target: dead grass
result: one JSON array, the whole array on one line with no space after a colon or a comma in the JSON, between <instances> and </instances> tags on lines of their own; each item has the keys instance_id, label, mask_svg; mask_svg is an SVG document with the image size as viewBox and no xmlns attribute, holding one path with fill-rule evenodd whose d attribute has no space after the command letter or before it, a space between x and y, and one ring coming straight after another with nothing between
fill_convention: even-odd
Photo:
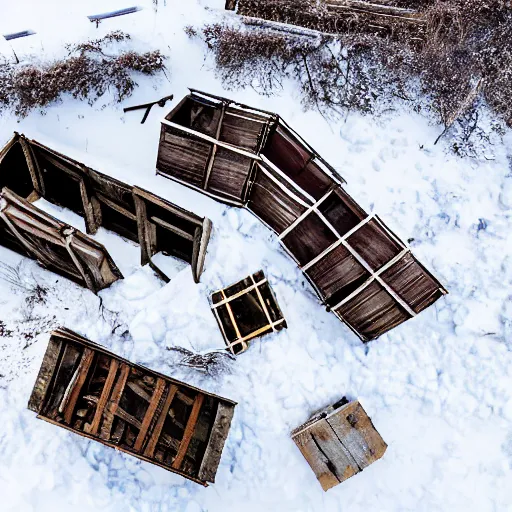
<instances>
[{"instance_id":1,"label":"dead grass","mask_svg":"<svg viewBox=\"0 0 512 512\"><path fill-rule=\"evenodd\" d=\"M360 25L337 36L307 36L255 26L217 24L204 26L203 36L214 57L217 71L228 88L252 87L264 94L272 94L282 87L284 80L293 80L299 87L304 108L317 108L324 115L340 114L353 109L375 115L398 97L417 111L425 111L448 127L456 123L460 125L456 131L467 139L479 131L479 110L485 105L490 107L498 119L512 127L512 103L509 98L512 81L512 9L509 0L396 0L394 5L421 9L427 21L421 45L407 30L383 36L363 30ZM263 17L316 29L322 29L324 13L309 0L244 0L243 4Z\"/></svg>"},{"instance_id":2,"label":"dead grass","mask_svg":"<svg viewBox=\"0 0 512 512\"><path fill-rule=\"evenodd\" d=\"M0 67L0 108L11 108L19 117L24 117L33 109L42 109L56 102L65 94L70 94L74 97L92 103L109 91L113 94L115 101L119 102L130 96L137 85L133 77L134 73L152 75L164 69L164 58L158 50L140 54L133 51L117 51L116 45L128 41L130 36L121 32L112 32L103 38L67 47L68 53L67 58L55 62L36 65L13 65Z\"/></svg>"}]
</instances>

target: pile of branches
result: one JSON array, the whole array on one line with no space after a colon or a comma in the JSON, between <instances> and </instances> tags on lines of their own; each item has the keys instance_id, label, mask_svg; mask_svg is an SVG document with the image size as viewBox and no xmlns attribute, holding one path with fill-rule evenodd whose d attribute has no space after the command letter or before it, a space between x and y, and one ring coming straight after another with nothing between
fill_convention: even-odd
<instances>
[{"instance_id":1,"label":"pile of branches","mask_svg":"<svg viewBox=\"0 0 512 512\"><path fill-rule=\"evenodd\" d=\"M309 36L290 29L241 25L216 24L204 26L203 36L214 57L217 71L227 87L234 88L250 86L265 94L271 94L282 87L283 81L291 79L298 84L304 106L317 108L324 114L343 112L350 108L366 113L376 113L398 97L417 110L427 110L448 128L456 121L474 123L476 109L488 105L500 119L512 127L512 102L509 97L512 80L512 9L509 0L402 0L399 6L420 8L426 22L423 42L419 46L417 39L356 32L348 32L336 36L321 34ZM302 3L316 5L310 0L286 0L286 4ZM255 5L270 5L268 1L250 0ZM308 16L311 12L304 9L301 15Z\"/></svg>"},{"instance_id":2,"label":"pile of branches","mask_svg":"<svg viewBox=\"0 0 512 512\"><path fill-rule=\"evenodd\" d=\"M115 101L119 102L130 96L137 85L133 77L133 72L152 75L164 69L164 58L158 50L144 53L138 53L134 51L116 51L116 46L129 40L129 35L116 30L102 38L66 47L68 54L66 58L50 63L0 66L0 108L11 108L19 117L24 117L33 109L46 107L58 100L67 93L78 99L86 100L91 104L108 91L112 93Z\"/></svg>"}]
</instances>

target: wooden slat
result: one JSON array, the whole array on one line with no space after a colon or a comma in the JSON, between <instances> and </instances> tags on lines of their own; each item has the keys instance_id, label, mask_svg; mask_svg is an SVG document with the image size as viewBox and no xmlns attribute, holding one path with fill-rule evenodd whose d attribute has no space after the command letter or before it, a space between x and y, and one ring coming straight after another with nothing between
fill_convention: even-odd
<instances>
[{"instance_id":1,"label":"wooden slat","mask_svg":"<svg viewBox=\"0 0 512 512\"><path fill-rule=\"evenodd\" d=\"M34 412L39 413L42 407L49 386L56 369L59 356L61 352L62 345L62 341L56 337L52 337L50 340L45 354L27 407Z\"/></svg>"},{"instance_id":2,"label":"wooden slat","mask_svg":"<svg viewBox=\"0 0 512 512\"><path fill-rule=\"evenodd\" d=\"M180 445L178 452L172 466L173 469L179 469L182 464L187 451L194 432L195 427L198 419L200 410L204 399L204 395L202 393L198 393L193 404L191 413L188 420Z\"/></svg>"},{"instance_id":3,"label":"wooden slat","mask_svg":"<svg viewBox=\"0 0 512 512\"><path fill-rule=\"evenodd\" d=\"M142 422L142 425L134 445L134 450L139 451L142 447L144 441L150 425L156 411L165 388L165 380L161 378L158 378L155 387L154 391Z\"/></svg>"},{"instance_id":4,"label":"wooden slat","mask_svg":"<svg viewBox=\"0 0 512 512\"><path fill-rule=\"evenodd\" d=\"M178 388L175 384L171 384L162 410L145 450L144 455L148 457L153 457L155 449L159 439L166 419L171 405Z\"/></svg>"},{"instance_id":5,"label":"wooden slat","mask_svg":"<svg viewBox=\"0 0 512 512\"><path fill-rule=\"evenodd\" d=\"M229 430L234 412L234 406L219 403L218 406L215 420L201 464L198 475L199 479L214 483L215 479L215 475L220 462L220 459Z\"/></svg>"},{"instance_id":6,"label":"wooden slat","mask_svg":"<svg viewBox=\"0 0 512 512\"><path fill-rule=\"evenodd\" d=\"M114 386L110 400L105 408L104 414L104 418L99 437L106 440L110 439L111 431L115 413L117 409L126 384L127 379L131 369L129 365L121 362L119 376Z\"/></svg>"},{"instance_id":7,"label":"wooden slat","mask_svg":"<svg viewBox=\"0 0 512 512\"><path fill-rule=\"evenodd\" d=\"M308 431L304 431L293 438L294 441L314 472L324 491L325 491L340 483L339 480L330 467L329 461L323 452L319 448Z\"/></svg>"},{"instance_id":8,"label":"wooden slat","mask_svg":"<svg viewBox=\"0 0 512 512\"><path fill-rule=\"evenodd\" d=\"M365 468L383 456L387 446L383 439L374 427L370 419L362 407L360 403L356 400L342 407L342 409L327 417L326 420L332 428L343 445L350 453L361 470Z\"/></svg>"},{"instance_id":9,"label":"wooden slat","mask_svg":"<svg viewBox=\"0 0 512 512\"><path fill-rule=\"evenodd\" d=\"M84 431L92 435L96 435L98 430L103 413L112 389L119 365L118 360L112 358L109 370L100 398L98 402L93 420L91 424L85 426Z\"/></svg>"},{"instance_id":10,"label":"wooden slat","mask_svg":"<svg viewBox=\"0 0 512 512\"><path fill-rule=\"evenodd\" d=\"M88 348L85 348L83 353L82 358L76 371L76 378L73 386L69 393L67 402L64 408L64 421L69 424L71 423L72 417L82 388L86 380L94 358L94 351Z\"/></svg>"}]
</instances>

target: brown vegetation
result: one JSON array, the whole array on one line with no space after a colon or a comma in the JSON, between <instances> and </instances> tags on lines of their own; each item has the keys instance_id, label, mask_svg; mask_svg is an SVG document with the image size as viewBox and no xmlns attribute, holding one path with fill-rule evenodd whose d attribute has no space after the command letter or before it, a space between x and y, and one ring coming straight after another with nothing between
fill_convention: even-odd
<instances>
[{"instance_id":1,"label":"brown vegetation","mask_svg":"<svg viewBox=\"0 0 512 512\"><path fill-rule=\"evenodd\" d=\"M0 108L10 107L21 117L25 116L33 109L46 107L61 98L63 94L69 93L75 98L86 100L92 103L108 91L113 93L115 101L119 102L130 96L137 85L132 75L135 72L150 75L164 69L164 59L159 50L139 54L133 51L106 53L113 50L115 44L127 41L131 37L127 34L118 31L113 32L102 38L67 47L68 57L52 63L20 65L9 65L0 67Z\"/></svg>"},{"instance_id":2,"label":"brown vegetation","mask_svg":"<svg viewBox=\"0 0 512 512\"><path fill-rule=\"evenodd\" d=\"M282 86L283 80L291 79L298 84L304 106L317 108L325 115L353 108L368 114L387 107L391 99L401 98L418 110L427 110L448 127L457 120L467 138L475 131L475 111L485 103L504 121L512 127L512 104L509 92L512 80L512 12L509 0L453 0L439 1L403 0L393 5L418 8L426 21L422 43L405 32L384 35L349 29L340 35L300 34L298 30L273 30L268 23L263 22L264 28L252 25L234 26L223 24L207 25L203 31L207 46L214 56L217 70L225 85L232 88L251 86L264 94L270 94ZM317 29L323 13L309 0L285 0L279 10L282 21ZM245 0L256 9L276 8L275 1ZM276 19L276 12L271 12L266 19ZM313 20L308 26L307 17ZM294 17L301 16L299 23Z\"/></svg>"}]
</instances>

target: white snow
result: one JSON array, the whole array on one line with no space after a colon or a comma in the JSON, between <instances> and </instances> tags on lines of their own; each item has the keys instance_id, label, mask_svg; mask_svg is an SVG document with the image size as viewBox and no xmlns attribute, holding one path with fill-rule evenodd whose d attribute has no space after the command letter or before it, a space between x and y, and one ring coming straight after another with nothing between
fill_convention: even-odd
<instances>
[{"instance_id":1,"label":"white snow","mask_svg":"<svg viewBox=\"0 0 512 512\"><path fill-rule=\"evenodd\" d=\"M193 284L190 268L164 258L175 276L166 286L147 268L139 267L139 247L101 229L95 238L106 245L126 277L98 297L0 246L0 262L18 266L24 290L0 279L0 318L12 334L0 338L0 491L2 511L40 512L53 511L263 511L512 511L512 307L509 299L512 280L512 176L509 161L512 135L508 133L503 144L487 148L488 160L461 159L450 153L444 142L432 146L441 129L424 117L397 109L378 119L350 114L346 120L328 123L316 112L302 112L294 86L286 84L283 93L266 99L252 90L224 91L200 42L188 38L182 27L222 19L224 0L159 0L156 14L151 0L71 2L67 1L0 0L0 34L32 28L37 34L11 44L21 59L49 59L65 54L63 43L99 37L116 28L129 32L139 50L158 48L169 57L167 77L137 79L140 86L122 106L105 97L92 106L70 99L20 120L4 112L0 118L0 145L17 130L122 181L138 185L212 220L214 227L201 284ZM279 113L348 180L347 189L366 210L377 212L402 239L410 239L415 254L441 281L451 293L409 322L365 346L320 304L298 269L280 248L276 238L246 211L230 208L154 174L160 118L171 109L154 107L145 125L140 124L143 111L123 114L122 107L174 94L176 103L187 91L188 85ZM47 332L56 325L66 326L132 360L239 402L215 484L205 489L178 476L40 421L25 408L48 340ZM325 494L289 436L292 429L343 395L360 400L389 447L383 459ZM254 342L249 351L233 360L226 356L211 375L189 367L175 346L202 353L225 347L208 303L208 294L261 268L266 271L290 328ZM85 16L132 5L145 7L141 12L103 21L97 29ZM84 231L83 220L42 200L37 205ZM26 301L36 283L50 288L44 304Z\"/></svg>"}]
</instances>

